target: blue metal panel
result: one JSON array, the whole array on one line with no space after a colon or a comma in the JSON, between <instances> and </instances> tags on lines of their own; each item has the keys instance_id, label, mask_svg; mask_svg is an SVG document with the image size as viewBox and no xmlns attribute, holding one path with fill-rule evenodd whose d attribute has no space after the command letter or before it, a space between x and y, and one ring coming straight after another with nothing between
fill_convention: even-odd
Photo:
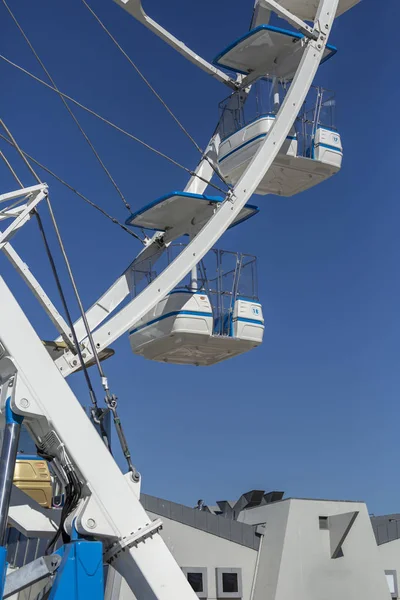
<instances>
[{"instance_id":1,"label":"blue metal panel","mask_svg":"<svg viewBox=\"0 0 400 600\"><path fill-rule=\"evenodd\" d=\"M7 553L7 548L5 547L0 547L0 598L3 598L3 594L5 582L7 567L7 563L6 559Z\"/></svg>"},{"instance_id":2,"label":"blue metal panel","mask_svg":"<svg viewBox=\"0 0 400 600\"><path fill-rule=\"evenodd\" d=\"M38 455L28 454L19 453L17 456L17 460L25 460L34 461L32 460L38 461L45 462L45 459L44 459Z\"/></svg>"},{"instance_id":3,"label":"blue metal panel","mask_svg":"<svg viewBox=\"0 0 400 600\"><path fill-rule=\"evenodd\" d=\"M48 600L104 600L103 551L103 547L101 542L79 540L63 546L57 553L63 558L57 574Z\"/></svg>"},{"instance_id":4,"label":"blue metal panel","mask_svg":"<svg viewBox=\"0 0 400 600\"><path fill-rule=\"evenodd\" d=\"M10 402L11 402L11 397L9 397L6 401L5 411L6 421L7 424L14 424L21 425L23 421L23 416L16 413L12 410Z\"/></svg>"}]
</instances>

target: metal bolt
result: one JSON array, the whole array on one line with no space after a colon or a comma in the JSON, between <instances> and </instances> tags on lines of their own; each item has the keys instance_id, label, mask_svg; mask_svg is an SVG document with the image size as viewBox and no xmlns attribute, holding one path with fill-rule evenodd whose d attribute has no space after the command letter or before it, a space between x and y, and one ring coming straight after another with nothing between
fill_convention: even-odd
<instances>
[{"instance_id":1,"label":"metal bolt","mask_svg":"<svg viewBox=\"0 0 400 600\"><path fill-rule=\"evenodd\" d=\"M318 46L318 49L320 49L322 48L321 44L318 44L317 48Z\"/></svg>"},{"instance_id":2,"label":"metal bolt","mask_svg":"<svg viewBox=\"0 0 400 600\"><path fill-rule=\"evenodd\" d=\"M78 364L76 359L75 361L74 359L73 364L73 366L76 366Z\"/></svg>"},{"instance_id":3,"label":"metal bolt","mask_svg":"<svg viewBox=\"0 0 400 600\"><path fill-rule=\"evenodd\" d=\"M29 400L25 398L22 398L20 402L20 406L23 408L28 408L30 404Z\"/></svg>"},{"instance_id":4,"label":"metal bolt","mask_svg":"<svg viewBox=\"0 0 400 600\"><path fill-rule=\"evenodd\" d=\"M90 518L89 518L86 523L87 527L90 529L94 529L96 526L96 521L94 519Z\"/></svg>"}]
</instances>

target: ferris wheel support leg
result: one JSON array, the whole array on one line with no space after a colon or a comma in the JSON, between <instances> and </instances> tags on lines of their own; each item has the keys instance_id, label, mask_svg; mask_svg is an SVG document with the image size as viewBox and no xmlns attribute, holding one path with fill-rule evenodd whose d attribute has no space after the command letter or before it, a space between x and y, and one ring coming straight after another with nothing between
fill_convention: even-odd
<instances>
[{"instance_id":1,"label":"ferris wheel support leg","mask_svg":"<svg viewBox=\"0 0 400 600\"><path fill-rule=\"evenodd\" d=\"M214 245L227 229L242 209L270 168L288 134L307 95L322 58L338 5L338 0L321 0L313 27L319 31L319 40L308 40L301 61L291 85L276 117L273 127L237 184L204 227L171 264L142 292L118 313L96 331L93 338L99 352L135 326L135 324L179 283ZM67 375L75 370L71 363L71 355L67 353L56 361L60 369ZM92 360L93 356L88 345L86 345L86 361ZM244 86L247 78L249 84L252 74L243 80Z\"/></svg>"},{"instance_id":2,"label":"ferris wheel support leg","mask_svg":"<svg viewBox=\"0 0 400 600\"><path fill-rule=\"evenodd\" d=\"M161 521L152 522L139 501L137 484L133 482L129 474L123 475L62 375L58 370L30 323L2 278L0 276L0 295L2 306L0 313L0 374L1 396L4 400L9 384L15 376L15 387L11 396L10 406L13 412L23 416L36 443L40 444L49 439L53 452L63 464L71 466L82 484L82 498L77 510L68 517L73 523L79 535L92 539L103 541L106 549L106 560L112 563L114 568L122 573L138 600L195 600L196 595L160 536Z\"/></svg>"},{"instance_id":3,"label":"ferris wheel support leg","mask_svg":"<svg viewBox=\"0 0 400 600\"><path fill-rule=\"evenodd\" d=\"M2 448L0 458L0 480L1 484L0 489L0 598L3 598L3 593L7 568L7 564L6 560L7 554L7 550L5 546L6 533L8 521L8 515L11 497L14 473L21 427L23 417L14 413L11 407L11 395L6 399L5 410L5 425Z\"/></svg>"}]
</instances>

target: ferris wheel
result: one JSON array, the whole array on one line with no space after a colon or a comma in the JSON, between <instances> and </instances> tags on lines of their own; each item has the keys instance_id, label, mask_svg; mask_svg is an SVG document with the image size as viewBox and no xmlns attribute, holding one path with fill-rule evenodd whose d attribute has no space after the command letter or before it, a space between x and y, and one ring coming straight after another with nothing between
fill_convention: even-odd
<instances>
[{"instance_id":1,"label":"ferris wheel","mask_svg":"<svg viewBox=\"0 0 400 600\"><path fill-rule=\"evenodd\" d=\"M256 0L249 29L209 62L202 58L146 14L140 0L115 0L122 8L189 61L228 88L229 95L219 104L219 118L200 160L183 190L165 190L163 196L132 212L122 226L144 245L122 274L88 310L83 307L49 198L48 185L42 182L35 169L43 166L24 152L2 121L6 141L13 146L36 179L36 184L0 195L0 218L7 226L0 234L0 247L29 287L58 331L56 339L42 343L4 281L0 276L0 392L2 417L5 424L0 467L0 565L6 574L5 530L10 519L25 531L45 531L68 541L58 555L50 545L51 559L42 560L39 567L56 576L50 599L64 598L72 577L77 585L87 585L87 598L103 598L101 569L104 561L122 574L138 599L172 600L196 597L160 536L162 521L149 519L140 503L140 476L134 468L102 361L112 354L111 343L128 333L133 353L145 359L183 365L210 366L256 348L263 342L264 316L257 289L256 257L240 252L228 252L214 247L228 229L257 217L260 208L249 202L254 194L292 196L323 182L340 171L343 155L341 137L334 120L335 94L312 84L319 66L336 55L336 47L328 42L334 19L354 6L358 0ZM42 458L50 460L65 500L57 523L32 503L19 509L11 497L13 474L22 422L33 439ZM32 219L37 218L66 314L62 316L36 278L11 245L12 238ZM92 402L91 419L103 435L104 415L112 415L130 472L122 476L104 441L83 411L65 378L80 369L84 372ZM47 205L81 311L81 318L73 323L39 212L41 204ZM24 34L51 83L46 83L2 55L2 59L48 87L61 98L111 180L110 173L69 107L71 102L90 110L59 89ZM106 397L106 409L99 408L87 369L94 364L98 370ZM99 560L96 575L84 584L71 561ZM86 1L82 1L128 60L132 62ZM272 24L272 14L286 21L285 29ZM180 126L185 129L145 78L141 75ZM19 183L16 172L2 152L2 157ZM18 579L8 578L8 585L18 589ZM96 115L117 129L115 123Z\"/></svg>"}]
</instances>

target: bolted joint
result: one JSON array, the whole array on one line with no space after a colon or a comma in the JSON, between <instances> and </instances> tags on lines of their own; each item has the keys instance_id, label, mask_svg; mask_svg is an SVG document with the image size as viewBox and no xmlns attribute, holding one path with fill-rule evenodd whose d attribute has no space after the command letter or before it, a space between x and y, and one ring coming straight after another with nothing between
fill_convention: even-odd
<instances>
[{"instance_id":1,"label":"bolted joint","mask_svg":"<svg viewBox=\"0 0 400 600\"><path fill-rule=\"evenodd\" d=\"M92 518L88 518L86 521L86 524L87 528L92 530L96 528L97 526L97 525L96 521Z\"/></svg>"}]
</instances>

